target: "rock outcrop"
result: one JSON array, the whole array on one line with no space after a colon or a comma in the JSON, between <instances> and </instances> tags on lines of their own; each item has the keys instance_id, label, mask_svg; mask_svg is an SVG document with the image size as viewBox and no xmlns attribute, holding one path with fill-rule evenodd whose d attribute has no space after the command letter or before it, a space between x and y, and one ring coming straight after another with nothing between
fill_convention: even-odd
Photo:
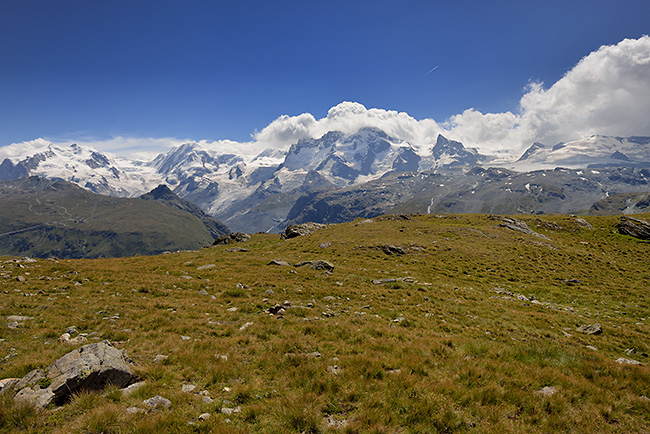
<instances>
[{"instance_id":1,"label":"rock outcrop","mask_svg":"<svg viewBox=\"0 0 650 434\"><path fill-rule=\"evenodd\" d=\"M283 238L288 239L306 235L310 234L326 227L328 225L319 223L308 222L306 223L289 225L286 229L284 235L283 233Z\"/></svg>"},{"instance_id":2,"label":"rock outcrop","mask_svg":"<svg viewBox=\"0 0 650 434\"><path fill-rule=\"evenodd\" d=\"M629 217L623 216L617 225L618 232L625 235L629 235L636 238L644 240L650 240L650 223L640 219Z\"/></svg>"},{"instance_id":3,"label":"rock outcrop","mask_svg":"<svg viewBox=\"0 0 650 434\"><path fill-rule=\"evenodd\" d=\"M20 402L25 402L40 408L44 408L52 403L60 405L66 402L72 394L84 390L100 390L110 384L122 388L127 386L135 379L123 355L122 351L115 348L107 341L85 345L65 355L53 363L45 371L38 369L31 372L13 385L13 389L17 392L14 399Z\"/></svg>"}]
</instances>

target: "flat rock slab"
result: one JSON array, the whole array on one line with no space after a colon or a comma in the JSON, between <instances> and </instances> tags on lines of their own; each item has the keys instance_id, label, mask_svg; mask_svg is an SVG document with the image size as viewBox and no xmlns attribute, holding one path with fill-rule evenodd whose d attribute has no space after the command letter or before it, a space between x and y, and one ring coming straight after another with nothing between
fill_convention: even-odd
<instances>
[{"instance_id":1,"label":"flat rock slab","mask_svg":"<svg viewBox=\"0 0 650 434\"><path fill-rule=\"evenodd\" d=\"M135 379L123 356L122 351L115 348L106 340L81 347L65 355L50 365L46 371L34 370L21 379L13 388L18 391L14 400L30 403L39 408L43 408L52 403L59 405L65 403L72 394L84 390L100 390L111 384L123 389Z\"/></svg>"}]
</instances>

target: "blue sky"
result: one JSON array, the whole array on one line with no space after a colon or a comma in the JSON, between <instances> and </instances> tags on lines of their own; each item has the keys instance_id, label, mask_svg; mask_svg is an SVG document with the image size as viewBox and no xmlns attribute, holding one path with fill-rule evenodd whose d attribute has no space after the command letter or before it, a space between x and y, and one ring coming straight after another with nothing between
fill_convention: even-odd
<instances>
[{"instance_id":1,"label":"blue sky","mask_svg":"<svg viewBox=\"0 0 650 434\"><path fill-rule=\"evenodd\" d=\"M627 38L635 40L650 32L650 3L646 0L597 1L407 1L223 1L113 0L54 1L6 0L0 4L0 146L42 137L53 140L104 139L115 137L170 137L182 139L251 141L251 134L264 129L281 115L295 116L308 112L318 119L325 117L329 109L344 101L358 102L366 107L405 112L416 119L433 119L440 124L470 108L482 113L518 112L527 84L544 82L545 89L557 82L583 58L603 45L614 45ZM629 135L647 133L632 130Z\"/></svg>"}]
</instances>

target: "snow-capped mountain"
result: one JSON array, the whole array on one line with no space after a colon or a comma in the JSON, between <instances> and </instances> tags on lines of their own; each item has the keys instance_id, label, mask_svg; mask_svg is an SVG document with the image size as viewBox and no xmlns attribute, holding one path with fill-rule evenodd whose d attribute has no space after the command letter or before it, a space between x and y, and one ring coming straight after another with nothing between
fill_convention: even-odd
<instances>
[{"instance_id":1,"label":"snow-capped mountain","mask_svg":"<svg viewBox=\"0 0 650 434\"><path fill-rule=\"evenodd\" d=\"M559 144L551 147L536 142L510 167L522 171L548 169L559 167L575 169L586 168L611 167L650 167L650 137L616 137L595 135L588 138Z\"/></svg>"},{"instance_id":2,"label":"snow-capped mountain","mask_svg":"<svg viewBox=\"0 0 650 434\"><path fill-rule=\"evenodd\" d=\"M236 148L223 153L223 148L203 142L192 142L177 146L149 161L138 161L115 157L88 147L76 145L64 146L41 141L21 149L19 144L0 148L0 181L31 175L70 181L95 192L115 196L138 196L162 183L166 184L179 196L192 202L236 231L278 231L299 197L316 191L331 190L361 185L396 172L455 171L461 175L473 166L502 167L519 171L565 168L632 167L650 167L650 137L625 138L601 136L550 146L535 142L518 160L495 160L446 137L439 135L434 146L408 142L389 135L377 128L363 128L351 134L332 130L321 137L297 140L288 150L268 149L256 155L240 154Z\"/></svg>"},{"instance_id":3,"label":"snow-capped mountain","mask_svg":"<svg viewBox=\"0 0 650 434\"><path fill-rule=\"evenodd\" d=\"M163 180L153 167L138 161L110 157L91 148L74 144L67 146L60 146L42 141L39 147L24 155L15 156L15 149L13 158L6 156L0 165L0 180L10 180L28 176L38 176L51 179L69 181L96 193L113 196L131 197L140 195L150 190ZM4 150L0 147L0 157ZM5 154L12 150L6 149Z\"/></svg>"}]
</instances>

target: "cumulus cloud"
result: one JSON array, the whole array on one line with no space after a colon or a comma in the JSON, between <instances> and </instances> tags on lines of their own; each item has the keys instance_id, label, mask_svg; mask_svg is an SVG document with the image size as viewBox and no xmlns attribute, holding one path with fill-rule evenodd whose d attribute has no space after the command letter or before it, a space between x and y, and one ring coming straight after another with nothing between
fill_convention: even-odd
<instances>
[{"instance_id":1,"label":"cumulus cloud","mask_svg":"<svg viewBox=\"0 0 650 434\"><path fill-rule=\"evenodd\" d=\"M329 109L327 117L316 120L311 114L307 113L292 117L282 116L275 120L268 126L253 136L256 141L276 148L287 148L302 138L317 138L330 131L340 131L346 133L353 133L364 127L377 127L394 137L411 142L415 145L432 142L442 130L435 120L431 119L417 120L406 113L374 108L368 109L361 104L354 102L343 102Z\"/></svg>"},{"instance_id":2,"label":"cumulus cloud","mask_svg":"<svg viewBox=\"0 0 650 434\"><path fill-rule=\"evenodd\" d=\"M559 80L547 89L543 83L531 83L525 87L517 112L485 113L470 108L440 124L432 119L417 120L406 113L365 107L356 102L344 102L330 109L325 118L317 119L307 113L296 116L281 116L253 137L256 141L284 149L304 137L319 137L328 131L335 130L351 133L362 127L379 127L390 135L410 142L417 147L427 149L434 143L439 133L489 154L509 151L517 154L536 141L552 145L562 141L574 140L596 134L625 136L634 135L650 135L650 37L644 36L638 39L626 39L615 45L604 46L586 56Z\"/></svg>"},{"instance_id":3,"label":"cumulus cloud","mask_svg":"<svg viewBox=\"0 0 650 434\"><path fill-rule=\"evenodd\" d=\"M531 83L523 89L519 106L516 111L501 113L483 113L471 108L440 123L433 119L418 120L403 112L365 107L357 102L343 102L331 108L326 117L319 119L308 113L292 116L282 115L260 131L253 134L252 141L243 143L226 140L198 142L205 148L220 153L237 153L252 156L267 148L286 149L302 138L317 138L332 130L353 133L364 127L377 127L394 137L407 141L424 152L429 151L440 133L450 139L457 140L486 154L519 153L536 141L551 145L596 134L624 136L637 135L650 135L650 37L644 36L638 39L626 39L615 45L604 46L584 57L559 80L547 88L541 83ZM173 138L141 138L115 137L107 140L84 139L75 142L119 155L146 159L178 145L192 141ZM0 148L0 159L25 154L25 149L44 149L50 142L39 139Z\"/></svg>"},{"instance_id":4,"label":"cumulus cloud","mask_svg":"<svg viewBox=\"0 0 650 434\"><path fill-rule=\"evenodd\" d=\"M467 144L486 151L502 149L521 150L536 141L551 145L563 141L575 140L596 134L617 136L650 135L650 37L644 36L638 39L626 39L616 45L602 47L588 55L549 88L545 89L542 83L530 83L521 99L519 113L483 114L474 110L468 110L461 114L451 117L446 126L450 134Z\"/></svg>"}]
</instances>

